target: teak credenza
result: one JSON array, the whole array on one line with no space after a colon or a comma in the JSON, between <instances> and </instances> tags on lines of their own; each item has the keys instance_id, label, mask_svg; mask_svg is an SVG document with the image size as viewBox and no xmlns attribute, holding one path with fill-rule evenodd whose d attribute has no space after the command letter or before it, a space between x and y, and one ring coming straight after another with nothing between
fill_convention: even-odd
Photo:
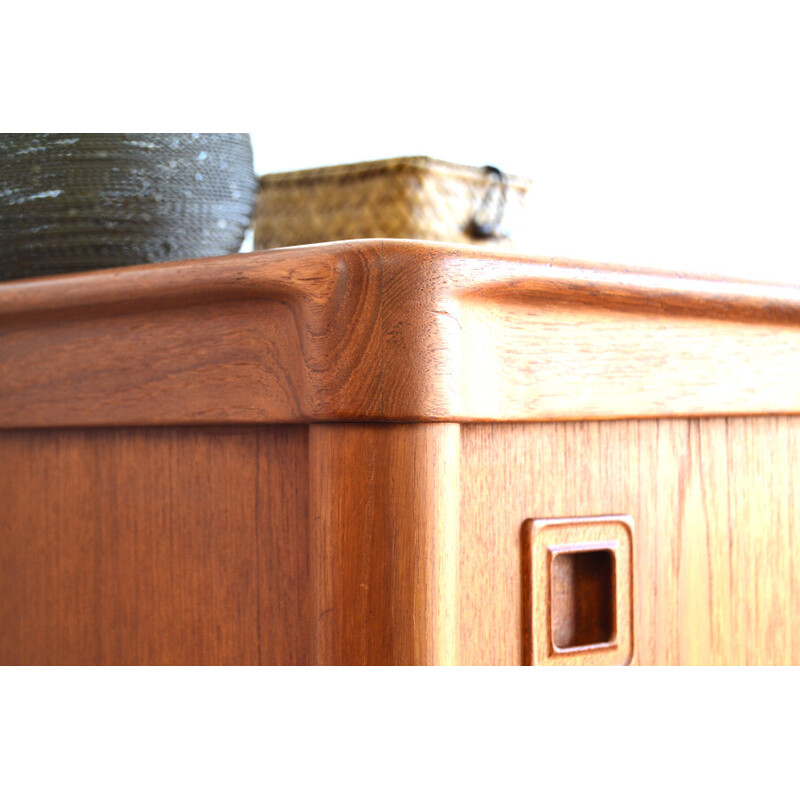
<instances>
[{"instance_id":1,"label":"teak credenza","mask_svg":"<svg viewBox=\"0 0 800 800\"><path fill-rule=\"evenodd\" d=\"M800 416L800 293L798 289L531 258L401 240L366 240L10 282L0 287L0 662L6 664L800 664Z\"/></svg>"}]
</instances>

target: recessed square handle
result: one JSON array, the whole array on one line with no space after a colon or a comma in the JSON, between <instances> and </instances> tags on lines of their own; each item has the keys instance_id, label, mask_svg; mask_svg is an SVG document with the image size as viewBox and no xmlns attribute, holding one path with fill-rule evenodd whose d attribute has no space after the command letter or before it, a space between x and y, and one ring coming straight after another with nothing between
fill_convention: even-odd
<instances>
[{"instance_id":1,"label":"recessed square handle","mask_svg":"<svg viewBox=\"0 0 800 800\"><path fill-rule=\"evenodd\" d=\"M605 515L592 517L554 518L529 520L530 590L533 596L525 605L531 612L530 628L531 664L605 665L630 663L633 655L632 570L632 543L633 521L628 515Z\"/></svg>"},{"instance_id":2,"label":"recessed square handle","mask_svg":"<svg viewBox=\"0 0 800 800\"><path fill-rule=\"evenodd\" d=\"M601 544L577 545L550 548L550 622L553 650L560 653L573 652L589 648L612 647L616 642L616 541Z\"/></svg>"}]
</instances>

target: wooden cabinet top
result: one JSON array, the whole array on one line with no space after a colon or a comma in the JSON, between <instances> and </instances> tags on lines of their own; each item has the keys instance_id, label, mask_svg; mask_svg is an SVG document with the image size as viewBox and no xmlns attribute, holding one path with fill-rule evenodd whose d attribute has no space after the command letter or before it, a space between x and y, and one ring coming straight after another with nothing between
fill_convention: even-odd
<instances>
[{"instance_id":1,"label":"wooden cabinet top","mask_svg":"<svg viewBox=\"0 0 800 800\"><path fill-rule=\"evenodd\" d=\"M800 412L800 289L796 288L489 252L472 248L398 240L363 240L291 248L193 261L130 267L0 284L0 427L78 426L349 421L512 421L788 413Z\"/></svg>"}]
</instances>

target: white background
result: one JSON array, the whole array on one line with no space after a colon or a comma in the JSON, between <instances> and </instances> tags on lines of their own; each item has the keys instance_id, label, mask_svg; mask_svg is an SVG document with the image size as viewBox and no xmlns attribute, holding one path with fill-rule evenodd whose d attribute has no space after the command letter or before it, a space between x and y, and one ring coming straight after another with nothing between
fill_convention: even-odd
<instances>
[{"instance_id":1,"label":"white background","mask_svg":"<svg viewBox=\"0 0 800 800\"><path fill-rule=\"evenodd\" d=\"M491 164L535 180L531 196L532 225L524 249L536 254L615 262L682 271L718 273L800 284L797 228L800 220L799 28L791 4L559 3L546 7L488 3L447 7L414 3L384 13L367 15L353 28L354 19L327 10L316 13L301 38L261 41L266 56L252 102L261 112L253 137L257 169L261 173L403 155L428 155L475 165ZM277 43L279 56L268 54Z\"/></svg>"}]
</instances>

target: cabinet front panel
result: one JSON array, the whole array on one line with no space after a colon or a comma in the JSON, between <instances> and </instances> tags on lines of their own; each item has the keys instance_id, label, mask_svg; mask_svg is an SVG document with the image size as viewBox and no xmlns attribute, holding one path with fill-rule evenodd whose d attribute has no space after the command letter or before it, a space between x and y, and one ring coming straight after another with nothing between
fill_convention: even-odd
<instances>
[{"instance_id":1,"label":"cabinet front panel","mask_svg":"<svg viewBox=\"0 0 800 800\"><path fill-rule=\"evenodd\" d=\"M633 521L633 664L800 664L800 526L796 496L800 487L800 417L750 417L670 420L462 425L462 485L460 601L460 660L464 663L509 664L530 663L537 627L549 621L532 615L530 553L525 541L526 519L630 514Z\"/></svg>"}]
</instances>

